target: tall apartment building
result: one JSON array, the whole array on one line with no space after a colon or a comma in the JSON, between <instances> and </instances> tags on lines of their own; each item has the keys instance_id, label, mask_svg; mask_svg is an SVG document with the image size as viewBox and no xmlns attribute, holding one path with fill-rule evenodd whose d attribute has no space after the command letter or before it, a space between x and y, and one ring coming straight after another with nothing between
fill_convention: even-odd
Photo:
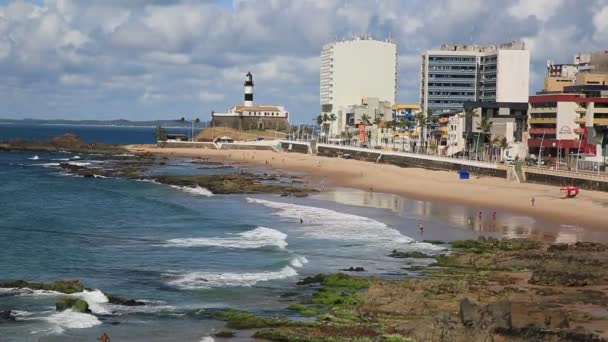
<instances>
[{"instance_id":1,"label":"tall apartment building","mask_svg":"<svg viewBox=\"0 0 608 342\"><path fill-rule=\"evenodd\" d=\"M332 134L337 135L345 129L347 122L344 108L348 106L359 105L364 98L376 98L380 101L388 101L391 105L395 103L397 82L397 45L390 41L381 41L375 40L368 36L361 36L350 40L345 40L329 43L322 48L320 70L320 101L322 113L335 113L337 120L332 126Z\"/></svg>"},{"instance_id":2,"label":"tall apartment building","mask_svg":"<svg viewBox=\"0 0 608 342\"><path fill-rule=\"evenodd\" d=\"M499 45L463 45L445 44L438 50L430 50L421 55L421 107L425 113L430 109L434 114L459 110L463 108L463 103L468 101L475 102L479 101L512 102L524 103L528 101L530 54L523 43L513 42Z\"/></svg>"}]
</instances>

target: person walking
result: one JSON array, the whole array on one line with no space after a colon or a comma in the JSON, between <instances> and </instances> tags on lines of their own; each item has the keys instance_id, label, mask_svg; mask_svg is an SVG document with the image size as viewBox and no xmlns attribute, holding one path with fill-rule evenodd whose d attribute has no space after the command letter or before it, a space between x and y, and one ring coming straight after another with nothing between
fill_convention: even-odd
<instances>
[{"instance_id":1,"label":"person walking","mask_svg":"<svg viewBox=\"0 0 608 342\"><path fill-rule=\"evenodd\" d=\"M108 335L104 332L102 336L99 338L97 339L101 342L110 342L110 339Z\"/></svg>"},{"instance_id":2,"label":"person walking","mask_svg":"<svg viewBox=\"0 0 608 342\"><path fill-rule=\"evenodd\" d=\"M531 197L531 201L530 199L532 207L536 206L535 205L535 198L533 197Z\"/></svg>"}]
</instances>

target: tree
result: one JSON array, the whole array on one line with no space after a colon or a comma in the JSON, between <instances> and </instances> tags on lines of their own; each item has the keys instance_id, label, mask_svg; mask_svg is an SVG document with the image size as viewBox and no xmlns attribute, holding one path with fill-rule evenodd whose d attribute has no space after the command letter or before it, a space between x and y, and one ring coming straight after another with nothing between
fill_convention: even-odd
<instances>
[{"instance_id":1,"label":"tree","mask_svg":"<svg viewBox=\"0 0 608 342\"><path fill-rule=\"evenodd\" d=\"M318 126L321 126L322 125L324 121L324 117L323 114L319 114L315 119Z\"/></svg>"},{"instance_id":2,"label":"tree","mask_svg":"<svg viewBox=\"0 0 608 342\"><path fill-rule=\"evenodd\" d=\"M333 113L332 113L328 116L328 120L330 123L330 131L334 132L333 131L333 124L337 119L336 115Z\"/></svg>"},{"instance_id":3,"label":"tree","mask_svg":"<svg viewBox=\"0 0 608 342\"><path fill-rule=\"evenodd\" d=\"M371 119L369 115L365 114L364 113L361 117L361 123L363 123L365 125L370 125L371 123Z\"/></svg>"},{"instance_id":4,"label":"tree","mask_svg":"<svg viewBox=\"0 0 608 342\"><path fill-rule=\"evenodd\" d=\"M157 141L166 141L167 139L167 135L165 129L161 126L157 126L156 129L156 137Z\"/></svg>"},{"instance_id":5,"label":"tree","mask_svg":"<svg viewBox=\"0 0 608 342\"><path fill-rule=\"evenodd\" d=\"M437 141L434 140L430 142L429 147L433 153L434 154L436 154L438 147Z\"/></svg>"},{"instance_id":6,"label":"tree","mask_svg":"<svg viewBox=\"0 0 608 342\"><path fill-rule=\"evenodd\" d=\"M477 144L479 147L479 140L482 135L483 137L483 145L485 150L486 143L490 142L492 123L487 116L483 116L480 121L477 127L477 129L481 131L481 133L477 138Z\"/></svg>"}]
</instances>

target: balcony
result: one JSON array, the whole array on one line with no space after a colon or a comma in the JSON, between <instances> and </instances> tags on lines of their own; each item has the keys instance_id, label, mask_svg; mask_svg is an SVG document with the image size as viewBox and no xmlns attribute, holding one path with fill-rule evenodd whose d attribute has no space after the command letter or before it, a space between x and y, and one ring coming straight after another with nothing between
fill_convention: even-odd
<instances>
[{"instance_id":1,"label":"balcony","mask_svg":"<svg viewBox=\"0 0 608 342\"><path fill-rule=\"evenodd\" d=\"M593 123L593 125L604 126L608 125L608 118L594 118ZM575 119L575 122L578 124L586 124L586 116L585 116L583 117L582 117Z\"/></svg>"},{"instance_id":2,"label":"balcony","mask_svg":"<svg viewBox=\"0 0 608 342\"><path fill-rule=\"evenodd\" d=\"M556 128L531 128L527 131L531 134L556 134Z\"/></svg>"},{"instance_id":3,"label":"balcony","mask_svg":"<svg viewBox=\"0 0 608 342\"><path fill-rule=\"evenodd\" d=\"M533 114L534 113L557 113L557 107L530 107L529 109L529 113Z\"/></svg>"},{"instance_id":4,"label":"balcony","mask_svg":"<svg viewBox=\"0 0 608 342\"><path fill-rule=\"evenodd\" d=\"M531 124L556 124L556 118L531 118L527 121Z\"/></svg>"}]
</instances>

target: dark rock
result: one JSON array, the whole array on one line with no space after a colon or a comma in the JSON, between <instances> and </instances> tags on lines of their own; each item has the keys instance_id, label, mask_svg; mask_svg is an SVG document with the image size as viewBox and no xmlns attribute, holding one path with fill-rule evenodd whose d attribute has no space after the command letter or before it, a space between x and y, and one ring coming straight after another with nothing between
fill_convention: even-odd
<instances>
[{"instance_id":1,"label":"dark rock","mask_svg":"<svg viewBox=\"0 0 608 342\"><path fill-rule=\"evenodd\" d=\"M12 281L4 282L0 283L0 288L16 288L25 289L40 290L55 291L67 294L70 294L78 292L82 292L85 288L83 284L78 280L60 280L53 283L40 283L30 282L22 280L18 280L16 281Z\"/></svg>"},{"instance_id":2,"label":"dark rock","mask_svg":"<svg viewBox=\"0 0 608 342\"><path fill-rule=\"evenodd\" d=\"M559 252L566 251L569 249L569 245L566 243L561 243L557 244L554 244L549 246L547 250L549 252Z\"/></svg>"},{"instance_id":3,"label":"dark rock","mask_svg":"<svg viewBox=\"0 0 608 342\"><path fill-rule=\"evenodd\" d=\"M432 258L434 257L418 251L400 252L393 250L391 254L389 254L390 257L399 258Z\"/></svg>"},{"instance_id":4,"label":"dark rock","mask_svg":"<svg viewBox=\"0 0 608 342\"><path fill-rule=\"evenodd\" d=\"M352 266L347 269L342 269L342 271L355 272L363 272L366 270L362 267L352 267Z\"/></svg>"},{"instance_id":5,"label":"dark rock","mask_svg":"<svg viewBox=\"0 0 608 342\"><path fill-rule=\"evenodd\" d=\"M0 323L7 321L15 321L15 318L11 310L0 310Z\"/></svg>"},{"instance_id":6,"label":"dark rock","mask_svg":"<svg viewBox=\"0 0 608 342\"><path fill-rule=\"evenodd\" d=\"M69 309L77 312L86 313L91 313L88 303L82 299L69 297L63 297L56 302L56 311L63 311Z\"/></svg>"},{"instance_id":7,"label":"dark rock","mask_svg":"<svg viewBox=\"0 0 608 342\"><path fill-rule=\"evenodd\" d=\"M132 299L126 299L111 295L107 296L109 304L113 304L127 306L142 306L147 305L143 302Z\"/></svg>"},{"instance_id":8,"label":"dark rock","mask_svg":"<svg viewBox=\"0 0 608 342\"><path fill-rule=\"evenodd\" d=\"M160 176L156 178L158 182L171 185L194 187L198 186L203 187L215 194L246 194L267 193L280 194L284 196L294 196L298 197L307 196L308 192L313 192L316 190L276 184L263 183L262 179L254 174L244 173L240 174L214 175L193 175L171 176Z\"/></svg>"},{"instance_id":9,"label":"dark rock","mask_svg":"<svg viewBox=\"0 0 608 342\"><path fill-rule=\"evenodd\" d=\"M601 280L597 275L590 272L581 271L555 270L544 270L540 269L538 270L534 270L529 281L530 284L549 286L566 286L570 287L577 286L586 286L594 284Z\"/></svg>"}]
</instances>

